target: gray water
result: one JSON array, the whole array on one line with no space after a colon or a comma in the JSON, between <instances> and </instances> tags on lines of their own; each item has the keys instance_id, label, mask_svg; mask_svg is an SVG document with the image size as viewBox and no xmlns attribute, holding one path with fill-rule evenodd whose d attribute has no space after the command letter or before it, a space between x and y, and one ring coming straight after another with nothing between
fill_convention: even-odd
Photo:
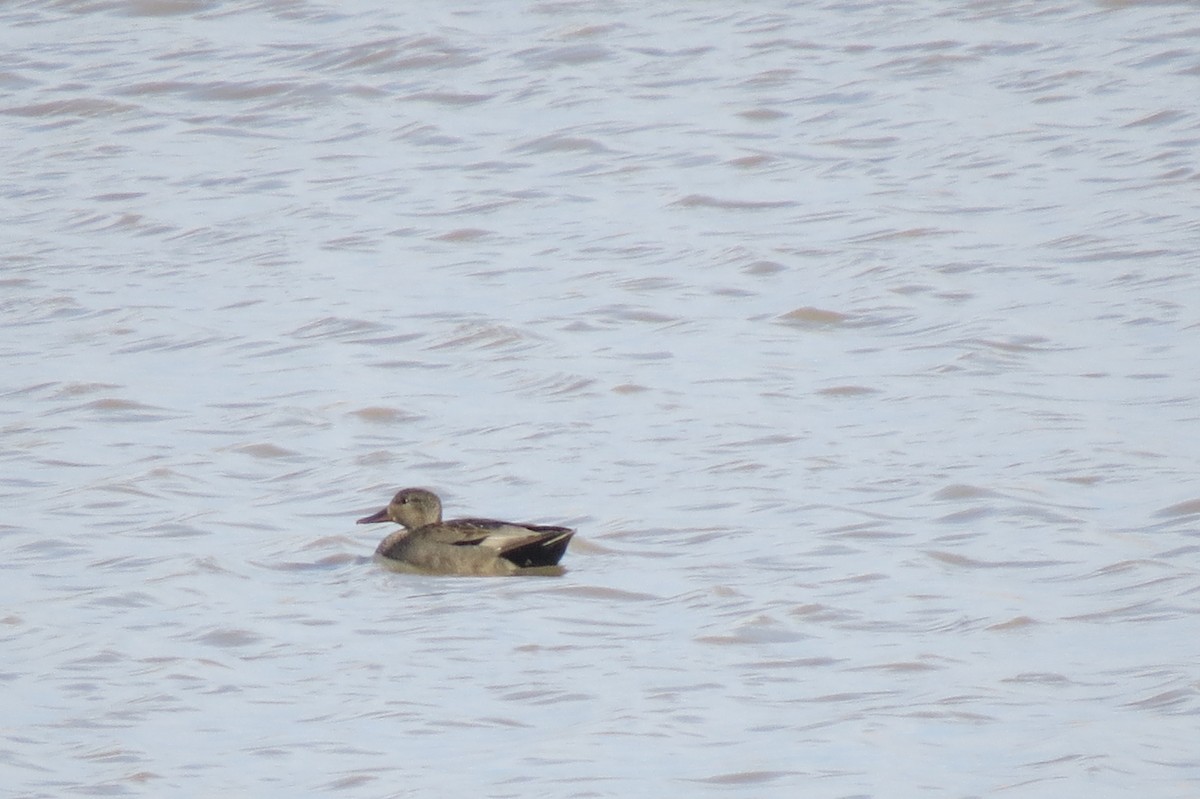
<instances>
[{"instance_id":1,"label":"gray water","mask_svg":"<svg viewBox=\"0 0 1200 799\"><path fill-rule=\"evenodd\" d=\"M112 2L0 5L0 198L6 241L0 252L0 569L1 782L12 796L300 796L1195 797L1200 791L1200 479L1197 472L1200 303L1200 23L1194 3L640 3ZM578 526L562 578L461 579L390 573L368 558L384 529L353 524L407 484L439 490L449 513Z\"/></svg>"}]
</instances>

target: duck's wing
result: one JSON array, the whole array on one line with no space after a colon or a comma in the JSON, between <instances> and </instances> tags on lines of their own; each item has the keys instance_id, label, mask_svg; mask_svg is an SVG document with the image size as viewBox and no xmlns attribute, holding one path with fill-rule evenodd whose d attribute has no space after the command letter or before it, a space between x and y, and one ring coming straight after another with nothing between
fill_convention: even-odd
<instances>
[{"instance_id":1,"label":"duck's wing","mask_svg":"<svg viewBox=\"0 0 1200 799\"><path fill-rule=\"evenodd\" d=\"M478 546L493 550L500 556L521 567L554 565L561 559L574 532L571 528L543 525L522 524L488 519L454 519L441 525L454 531L452 537L456 539L442 542L463 546Z\"/></svg>"},{"instance_id":2,"label":"duck's wing","mask_svg":"<svg viewBox=\"0 0 1200 799\"><path fill-rule=\"evenodd\" d=\"M502 552L514 546L518 546L538 538L541 531L526 525L498 520L478 518L464 518L441 523L438 538L439 542L463 546L479 546Z\"/></svg>"}]
</instances>

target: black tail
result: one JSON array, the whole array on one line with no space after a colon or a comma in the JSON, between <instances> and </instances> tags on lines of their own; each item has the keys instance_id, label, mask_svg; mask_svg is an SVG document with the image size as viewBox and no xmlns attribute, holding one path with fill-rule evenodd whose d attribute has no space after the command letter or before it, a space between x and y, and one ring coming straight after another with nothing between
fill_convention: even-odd
<instances>
[{"instance_id":1,"label":"black tail","mask_svg":"<svg viewBox=\"0 0 1200 799\"><path fill-rule=\"evenodd\" d=\"M564 527L527 525L532 530L544 534L532 541L502 552L500 556L520 567L539 567L556 565L562 558L575 531Z\"/></svg>"}]
</instances>

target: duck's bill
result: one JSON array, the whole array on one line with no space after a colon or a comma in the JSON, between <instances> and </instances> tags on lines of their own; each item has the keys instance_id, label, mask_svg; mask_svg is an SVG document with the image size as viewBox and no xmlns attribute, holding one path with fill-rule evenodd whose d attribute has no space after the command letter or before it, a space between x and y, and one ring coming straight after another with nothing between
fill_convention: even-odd
<instances>
[{"instance_id":1,"label":"duck's bill","mask_svg":"<svg viewBox=\"0 0 1200 799\"><path fill-rule=\"evenodd\" d=\"M369 516L361 518L357 520L357 524L366 524L384 522L389 521L388 510L386 507Z\"/></svg>"}]
</instances>

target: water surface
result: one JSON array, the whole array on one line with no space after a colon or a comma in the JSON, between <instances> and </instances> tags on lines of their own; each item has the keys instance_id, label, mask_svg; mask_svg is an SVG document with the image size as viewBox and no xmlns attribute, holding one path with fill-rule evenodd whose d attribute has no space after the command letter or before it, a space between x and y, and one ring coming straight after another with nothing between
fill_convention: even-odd
<instances>
[{"instance_id":1,"label":"water surface","mask_svg":"<svg viewBox=\"0 0 1200 799\"><path fill-rule=\"evenodd\" d=\"M116 1L7 4L0 13L1 200L9 234L0 262L0 481L5 708L0 779L16 797L232 793L310 795L946 797L1195 796L1200 776L1194 736L1200 703L1200 483L1196 471L1200 116L1200 28L1188 3L761 4L730 10L702 4L468 3L409 8L387 3L170 4ZM405 484L435 487L452 513L578 526L562 578L472 580L389 573L368 560L382 531L353 524Z\"/></svg>"}]
</instances>

